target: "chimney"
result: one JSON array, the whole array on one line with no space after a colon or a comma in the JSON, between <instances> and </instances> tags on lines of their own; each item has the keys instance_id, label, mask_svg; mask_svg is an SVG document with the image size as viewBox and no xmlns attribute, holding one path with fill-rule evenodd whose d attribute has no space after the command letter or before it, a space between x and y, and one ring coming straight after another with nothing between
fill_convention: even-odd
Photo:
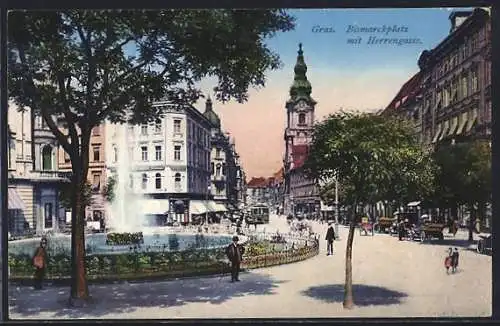
<instances>
[{"instance_id":1,"label":"chimney","mask_svg":"<svg viewBox=\"0 0 500 326\"><path fill-rule=\"evenodd\" d=\"M450 19L451 25L450 33L454 32L473 12L471 11L455 11L450 14L449 19Z\"/></svg>"}]
</instances>

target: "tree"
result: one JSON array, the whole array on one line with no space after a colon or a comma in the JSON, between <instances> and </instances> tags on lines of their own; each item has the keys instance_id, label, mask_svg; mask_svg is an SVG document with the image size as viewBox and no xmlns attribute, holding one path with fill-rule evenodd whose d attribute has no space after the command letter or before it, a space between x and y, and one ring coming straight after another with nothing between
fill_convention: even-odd
<instances>
[{"instance_id":1,"label":"tree","mask_svg":"<svg viewBox=\"0 0 500 326\"><path fill-rule=\"evenodd\" d=\"M402 179L418 183L427 181L427 177L420 176L420 169L428 160L420 157L426 157L413 135L411 129L405 121L394 118L389 118L367 113L354 113L342 112L331 115L315 126L310 152L304 166L308 175L319 180L329 180L336 175L344 190L346 198L351 201L355 210L359 203L368 203L372 200L384 197L397 179ZM351 216L346 251L346 275L345 284L344 307L349 309L354 306L352 288L352 246L356 220Z\"/></svg>"},{"instance_id":2,"label":"tree","mask_svg":"<svg viewBox=\"0 0 500 326\"><path fill-rule=\"evenodd\" d=\"M433 204L441 208L455 208L459 205L465 205L470 209L469 230L469 241L473 241L474 217L478 211L484 210L484 205L491 200L492 189L491 172L491 149L488 142L481 140L452 144L443 144L437 147L433 154L434 159L439 169L436 170L436 185L433 195L435 199Z\"/></svg>"},{"instance_id":3,"label":"tree","mask_svg":"<svg viewBox=\"0 0 500 326\"><path fill-rule=\"evenodd\" d=\"M29 107L42 117L70 159L72 166L72 182L74 189L72 200L72 267L71 300L89 298L85 272L85 252L83 222L85 207L82 197L89 164L89 146L91 130L105 121L137 124L154 120L161 113L161 109L151 104L155 101L167 100L176 105L192 104L202 95L196 84L204 77L215 77L219 81L214 90L217 99L224 102L233 99L241 103L247 100L249 86L260 87L265 85L265 73L270 69L279 69L280 58L268 48L264 40L278 32L294 29L294 19L283 10L221 10L217 10L97 11L69 10L55 12L45 11L11 11L8 21L8 44L9 96L21 107Z\"/></svg>"},{"instance_id":4,"label":"tree","mask_svg":"<svg viewBox=\"0 0 500 326\"><path fill-rule=\"evenodd\" d=\"M108 202L113 202L115 198L115 190L117 181L116 181L115 177L112 176L108 178L107 183L105 187L103 192L104 194L104 196Z\"/></svg>"},{"instance_id":5,"label":"tree","mask_svg":"<svg viewBox=\"0 0 500 326\"><path fill-rule=\"evenodd\" d=\"M59 191L59 201L61 206L67 209L72 209L72 193L74 186L70 183L61 183ZM81 195L81 199L84 206L90 206L92 203L92 193L93 195L92 185L88 182L86 182L83 188L84 190Z\"/></svg>"}]
</instances>

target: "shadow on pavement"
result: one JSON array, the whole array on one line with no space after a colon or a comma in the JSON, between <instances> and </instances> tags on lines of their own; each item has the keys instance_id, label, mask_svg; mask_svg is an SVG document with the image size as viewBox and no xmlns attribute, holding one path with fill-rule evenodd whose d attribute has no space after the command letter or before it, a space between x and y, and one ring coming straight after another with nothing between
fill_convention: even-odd
<instances>
[{"instance_id":1,"label":"shadow on pavement","mask_svg":"<svg viewBox=\"0 0 500 326\"><path fill-rule=\"evenodd\" d=\"M427 240L423 242L422 241L422 245L438 245L452 247L459 247L467 249L468 247L477 243L477 241L470 242L466 239L460 239L446 238L442 240L433 239L431 240Z\"/></svg>"},{"instance_id":2,"label":"shadow on pavement","mask_svg":"<svg viewBox=\"0 0 500 326\"><path fill-rule=\"evenodd\" d=\"M243 273L241 277L241 282L231 283L228 277L193 278L173 281L94 285L90 286L89 291L95 303L83 308L74 308L68 307L69 287L47 287L42 290L35 291L30 287L9 287L9 302L11 318L33 318L44 312L52 313L55 318L97 318L107 315L116 315L112 318L122 318L120 314L133 312L138 309L152 307L162 309L197 302L205 302L213 304L219 304L236 297L251 295L272 295L279 284L284 282L274 280L269 276L250 273Z\"/></svg>"},{"instance_id":3,"label":"shadow on pavement","mask_svg":"<svg viewBox=\"0 0 500 326\"><path fill-rule=\"evenodd\" d=\"M407 297L406 293L395 291L382 287L357 284L353 284L353 296L355 305L361 306L378 305L387 305L398 304L401 302L401 298ZM344 298L344 284L336 284L332 285L327 285L311 287L308 289L302 292L302 294L310 297L316 299L332 303L342 303Z\"/></svg>"}]
</instances>

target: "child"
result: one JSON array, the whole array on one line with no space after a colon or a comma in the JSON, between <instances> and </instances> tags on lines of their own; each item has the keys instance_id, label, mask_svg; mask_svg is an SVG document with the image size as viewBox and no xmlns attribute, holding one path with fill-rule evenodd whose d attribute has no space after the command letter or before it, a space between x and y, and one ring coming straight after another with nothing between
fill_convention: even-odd
<instances>
[{"instance_id":1,"label":"child","mask_svg":"<svg viewBox=\"0 0 500 326\"><path fill-rule=\"evenodd\" d=\"M457 269L459 261L459 253L457 248L455 247L451 257L452 274L453 273L455 273Z\"/></svg>"},{"instance_id":2,"label":"child","mask_svg":"<svg viewBox=\"0 0 500 326\"><path fill-rule=\"evenodd\" d=\"M449 269L452 265L452 259L453 251L451 247L448 250L448 255L445 259L444 264L446 269L446 273L449 274Z\"/></svg>"}]
</instances>

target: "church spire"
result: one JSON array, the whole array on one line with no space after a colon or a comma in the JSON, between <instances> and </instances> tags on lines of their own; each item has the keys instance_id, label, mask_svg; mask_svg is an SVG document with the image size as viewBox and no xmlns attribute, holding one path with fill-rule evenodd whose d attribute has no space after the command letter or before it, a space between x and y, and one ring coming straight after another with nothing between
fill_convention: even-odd
<instances>
[{"instance_id":1,"label":"church spire","mask_svg":"<svg viewBox=\"0 0 500 326\"><path fill-rule=\"evenodd\" d=\"M210 96L209 94L205 104L205 112L212 111L213 107L212 101Z\"/></svg>"},{"instance_id":2,"label":"church spire","mask_svg":"<svg viewBox=\"0 0 500 326\"><path fill-rule=\"evenodd\" d=\"M294 69L294 80L292 85L290 88L290 100L295 101L302 98L311 102L315 102L311 97L312 87L310 83L307 79L306 73L307 71L307 66L304 59L302 47L302 43L299 43L299 47L297 59Z\"/></svg>"}]
</instances>

